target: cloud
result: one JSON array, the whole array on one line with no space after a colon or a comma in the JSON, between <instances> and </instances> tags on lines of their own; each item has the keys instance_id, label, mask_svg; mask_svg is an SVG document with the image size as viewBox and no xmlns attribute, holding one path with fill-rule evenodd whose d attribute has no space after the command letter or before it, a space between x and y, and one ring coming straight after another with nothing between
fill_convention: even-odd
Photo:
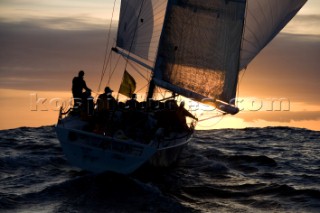
<instances>
[{"instance_id":1,"label":"cloud","mask_svg":"<svg viewBox=\"0 0 320 213\"><path fill-rule=\"evenodd\" d=\"M255 122L261 120L267 121L270 122L276 122L287 123L295 121L295 122L300 121L320 121L320 111L306 111L294 112L290 111L282 112L272 111L270 112L253 112L240 113L236 116L242 119L247 122Z\"/></svg>"},{"instance_id":2,"label":"cloud","mask_svg":"<svg viewBox=\"0 0 320 213\"><path fill-rule=\"evenodd\" d=\"M29 27L34 28L51 29L66 30L70 31L71 30L96 30L106 28L108 22L108 27L110 22L111 21L103 22L98 18L91 17L84 15L72 15L74 16L56 17L34 17L30 16L22 19L15 20L11 18L5 17L0 17L1 25L11 25L16 28L23 29L28 29ZM112 25L113 29L117 27L117 23L115 20Z\"/></svg>"},{"instance_id":3,"label":"cloud","mask_svg":"<svg viewBox=\"0 0 320 213\"><path fill-rule=\"evenodd\" d=\"M277 97L278 98L287 98L295 102L306 102L314 104L320 104L319 96L316 91L320 91L319 77L320 71L319 69L320 63L319 59L320 51L320 37L313 35L301 35L285 33L281 33L256 57L243 74L244 76L240 78L240 96L250 96L254 95L263 98Z\"/></svg>"},{"instance_id":4,"label":"cloud","mask_svg":"<svg viewBox=\"0 0 320 213\"><path fill-rule=\"evenodd\" d=\"M106 18L111 18L110 14L112 10L112 2L100 0L89 1L65 0L46 1L40 0L2 0L0 3L0 19L5 20L8 22L15 22L24 21L29 19L33 19L34 21L41 20L46 20L48 25L51 19L56 21L60 20L65 19L66 22L54 23L50 23L52 24L45 27L52 28L60 28L75 27L75 23L79 21L82 23L89 23L92 25L102 25L106 23ZM72 25L70 25L70 21L73 21ZM116 13L114 17L118 17ZM84 25L79 25L80 27ZM65 17L67 18L60 18Z\"/></svg>"},{"instance_id":5,"label":"cloud","mask_svg":"<svg viewBox=\"0 0 320 213\"><path fill-rule=\"evenodd\" d=\"M84 24L81 30L52 29L46 27L47 25L58 24L63 22L76 23L80 24L77 20L64 18L58 19L55 18L50 20L27 20L16 23L0 22L0 44L1 48L0 55L0 84L2 88L34 90L70 90L70 79L81 69L87 70L89 75L87 79L91 81L99 79L105 54L107 30L100 25L100 28L94 25Z\"/></svg>"},{"instance_id":6,"label":"cloud","mask_svg":"<svg viewBox=\"0 0 320 213\"><path fill-rule=\"evenodd\" d=\"M294 17L294 18L286 27L283 31L283 32L293 34L312 35L320 35L320 14L316 14L302 15L301 14Z\"/></svg>"},{"instance_id":7,"label":"cloud","mask_svg":"<svg viewBox=\"0 0 320 213\"><path fill-rule=\"evenodd\" d=\"M55 18L28 19L18 22L0 21L0 44L1 48L0 55L0 84L2 88L33 90L70 90L72 77L81 69L87 71L86 80L94 89L99 82L105 54L107 26L100 25L84 22L82 18L69 17ZM271 43L268 47L263 50L248 68L245 75L240 84L240 96L274 97L287 98L294 102L298 101L316 104L320 103L318 92L320 89L320 84L318 83L320 63L318 59L320 52L320 36L285 33L281 33ZM54 27L63 25L71 28L61 27ZM112 37L115 37L114 27Z\"/></svg>"}]
</instances>

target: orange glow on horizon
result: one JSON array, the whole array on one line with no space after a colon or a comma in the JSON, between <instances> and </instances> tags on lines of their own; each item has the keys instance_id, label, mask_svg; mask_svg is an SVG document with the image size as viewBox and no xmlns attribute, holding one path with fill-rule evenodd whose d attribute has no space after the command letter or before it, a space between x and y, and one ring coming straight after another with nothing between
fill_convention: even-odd
<instances>
[{"instance_id":1,"label":"orange glow on horizon","mask_svg":"<svg viewBox=\"0 0 320 213\"><path fill-rule=\"evenodd\" d=\"M6 129L15 128L23 126L34 127L49 125L54 125L57 121L58 117L58 113L61 103L69 104L72 96L70 92L64 92L44 91L38 92L23 90L8 90L0 89L0 93L2 97L0 101L2 108L0 115L0 129ZM320 131L319 120L306 119L298 120L290 120L292 116L289 114L283 114L288 116L289 121L281 122L276 121L279 116L279 112L269 112L268 116L275 121L266 121L263 117L259 118L267 111L257 112L247 112L241 112L237 115L233 116L216 117L202 122L198 122L196 129L201 130L232 128L260 127L273 126L287 126L311 129ZM308 111L311 112L319 113L320 109L316 106L308 106L307 104L299 103L293 103L295 110L289 113L301 112L300 110L307 108L318 111ZM191 111L198 116L199 120L207 118L216 115L206 107L203 111ZM42 98L46 98L46 102L43 102ZM188 109L188 103L186 100L186 108ZM207 113L204 111L209 110Z\"/></svg>"}]
</instances>

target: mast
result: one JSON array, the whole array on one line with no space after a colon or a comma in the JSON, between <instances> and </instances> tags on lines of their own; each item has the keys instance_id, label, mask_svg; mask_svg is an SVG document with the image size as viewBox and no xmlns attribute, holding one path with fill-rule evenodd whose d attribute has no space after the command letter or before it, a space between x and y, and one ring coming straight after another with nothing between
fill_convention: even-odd
<instances>
[{"instance_id":1,"label":"mast","mask_svg":"<svg viewBox=\"0 0 320 213\"><path fill-rule=\"evenodd\" d=\"M153 96L155 88L155 84L153 80L153 78L152 78L149 83L148 91L147 96L147 100L149 100L153 98Z\"/></svg>"}]
</instances>

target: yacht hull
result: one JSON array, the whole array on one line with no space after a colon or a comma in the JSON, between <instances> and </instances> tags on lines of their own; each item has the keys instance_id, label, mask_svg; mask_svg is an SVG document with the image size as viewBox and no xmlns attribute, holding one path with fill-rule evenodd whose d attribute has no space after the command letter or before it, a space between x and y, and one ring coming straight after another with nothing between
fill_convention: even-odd
<instances>
[{"instance_id":1,"label":"yacht hull","mask_svg":"<svg viewBox=\"0 0 320 213\"><path fill-rule=\"evenodd\" d=\"M170 165L177 161L182 151L186 146L191 138L192 134L190 133L186 133L174 134L169 137L164 137L160 139L152 140L148 145L131 139L119 134L115 137L111 137L81 130L78 128L69 128L60 122L56 126L56 132L64 153L69 163L72 165L88 171L96 173L108 172L113 172L123 174L128 174L132 173L145 164L149 164L153 166L165 167Z\"/></svg>"}]
</instances>

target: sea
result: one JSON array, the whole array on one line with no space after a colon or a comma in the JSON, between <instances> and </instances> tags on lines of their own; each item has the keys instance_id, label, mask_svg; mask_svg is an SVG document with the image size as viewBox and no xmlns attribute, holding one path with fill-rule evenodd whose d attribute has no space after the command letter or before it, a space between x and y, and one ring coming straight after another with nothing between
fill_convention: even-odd
<instances>
[{"instance_id":1,"label":"sea","mask_svg":"<svg viewBox=\"0 0 320 213\"><path fill-rule=\"evenodd\" d=\"M186 150L182 153L181 158L176 164L168 168L161 168L143 167L133 174L128 176L120 175L111 173L93 174L71 166L67 162L58 141L53 125L36 128L25 127L0 131L0 212L12 213L41 212L68 212L72 213L123 212L172 212L176 213L197 212L216 212L220 213L229 212L298 212L320 212L320 132L304 129L284 127L249 128L243 129L225 129L205 131L196 131L194 136Z\"/></svg>"}]
</instances>

